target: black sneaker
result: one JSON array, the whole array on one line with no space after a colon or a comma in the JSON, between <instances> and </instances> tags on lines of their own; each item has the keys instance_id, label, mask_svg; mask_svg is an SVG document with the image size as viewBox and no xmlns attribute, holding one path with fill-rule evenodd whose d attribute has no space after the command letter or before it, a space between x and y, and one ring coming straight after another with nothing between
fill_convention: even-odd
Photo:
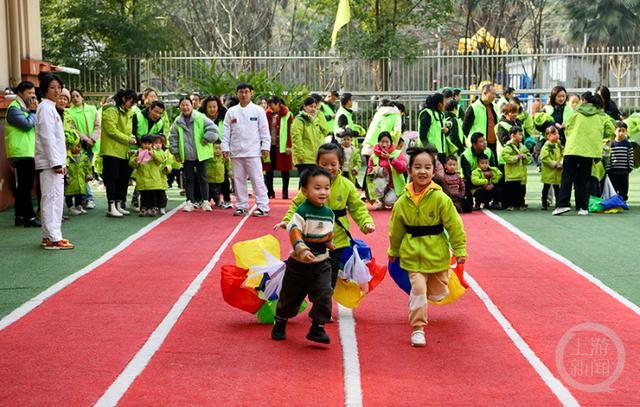
<instances>
[{"instance_id":1,"label":"black sneaker","mask_svg":"<svg viewBox=\"0 0 640 407\"><path fill-rule=\"evenodd\" d=\"M17 226L21 226L25 225L25 221L23 217L21 216L15 216L14 225ZM28 227L27 225L26 227Z\"/></svg>"},{"instance_id":2,"label":"black sneaker","mask_svg":"<svg viewBox=\"0 0 640 407\"><path fill-rule=\"evenodd\" d=\"M261 217L268 216L269 212L264 211L260 209L256 209L253 213L253 216L257 217Z\"/></svg>"},{"instance_id":3,"label":"black sneaker","mask_svg":"<svg viewBox=\"0 0 640 407\"><path fill-rule=\"evenodd\" d=\"M311 327L306 337L309 340L325 344L330 344L330 338L327 334L324 328L324 324L322 323L313 322Z\"/></svg>"},{"instance_id":4,"label":"black sneaker","mask_svg":"<svg viewBox=\"0 0 640 407\"><path fill-rule=\"evenodd\" d=\"M246 215L248 211L245 209L236 209L233 215L236 216L242 216Z\"/></svg>"},{"instance_id":5,"label":"black sneaker","mask_svg":"<svg viewBox=\"0 0 640 407\"><path fill-rule=\"evenodd\" d=\"M276 317L274 324L272 328L271 335L272 339L278 341L286 339L286 328L287 320L282 320Z\"/></svg>"},{"instance_id":6,"label":"black sneaker","mask_svg":"<svg viewBox=\"0 0 640 407\"><path fill-rule=\"evenodd\" d=\"M32 217L31 219L27 220L24 221L24 227L40 227L42 226L41 223L37 217Z\"/></svg>"}]
</instances>

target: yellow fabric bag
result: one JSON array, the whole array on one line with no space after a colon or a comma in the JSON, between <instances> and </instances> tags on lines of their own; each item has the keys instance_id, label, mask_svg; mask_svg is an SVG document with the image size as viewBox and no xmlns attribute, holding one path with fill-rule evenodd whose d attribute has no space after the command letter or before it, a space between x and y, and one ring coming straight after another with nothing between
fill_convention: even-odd
<instances>
[{"instance_id":1,"label":"yellow fabric bag","mask_svg":"<svg viewBox=\"0 0 640 407\"><path fill-rule=\"evenodd\" d=\"M346 307L351 309L356 308L359 304L361 300L365 295L361 288L359 284L352 280L347 280L340 278L338 278L334 291L333 298L340 304Z\"/></svg>"},{"instance_id":2,"label":"yellow fabric bag","mask_svg":"<svg viewBox=\"0 0 640 407\"><path fill-rule=\"evenodd\" d=\"M269 264L264 252L264 250L274 257L280 259L280 245L278 239L274 236L270 234L255 239L239 242L232 246L232 250L235 256L236 266L248 270L256 266L263 266ZM258 287L262 279L262 274L252 279L245 281L245 286L252 288Z\"/></svg>"},{"instance_id":3,"label":"yellow fabric bag","mask_svg":"<svg viewBox=\"0 0 640 407\"><path fill-rule=\"evenodd\" d=\"M444 305L449 304L455 301L465 293L466 289L462 285L459 280L457 274L450 269L449 272L449 282L448 287L450 292L448 296L439 301L433 301L429 300L428 303L436 305Z\"/></svg>"}]
</instances>

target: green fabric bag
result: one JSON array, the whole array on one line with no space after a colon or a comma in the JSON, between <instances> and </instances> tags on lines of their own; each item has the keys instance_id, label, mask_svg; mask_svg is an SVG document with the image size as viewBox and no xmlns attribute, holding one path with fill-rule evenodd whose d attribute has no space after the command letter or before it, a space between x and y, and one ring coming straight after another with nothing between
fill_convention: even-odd
<instances>
[{"instance_id":1,"label":"green fabric bag","mask_svg":"<svg viewBox=\"0 0 640 407\"><path fill-rule=\"evenodd\" d=\"M601 205L602 199L598 197L594 196L590 196L589 199L588 207L588 211L592 213L603 212L605 208Z\"/></svg>"}]
</instances>

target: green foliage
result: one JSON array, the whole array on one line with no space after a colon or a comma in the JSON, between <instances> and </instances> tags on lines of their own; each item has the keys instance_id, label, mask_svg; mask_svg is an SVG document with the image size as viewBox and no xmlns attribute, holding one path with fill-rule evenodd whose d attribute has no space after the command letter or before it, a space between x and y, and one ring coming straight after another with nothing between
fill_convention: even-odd
<instances>
[{"instance_id":1,"label":"green foliage","mask_svg":"<svg viewBox=\"0 0 640 407\"><path fill-rule=\"evenodd\" d=\"M453 12L454 0L350 0L351 22L340 30L336 46L342 55L348 56L357 56L373 60L387 57L396 58L402 57L409 58L414 57L419 50L418 44L420 40L418 30L432 28L440 24ZM331 40L331 35L339 1L333 0L304 0L305 5L313 11L310 18L316 20L321 19L324 24L317 29L317 47L321 49L329 49Z\"/></svg>"},{"instance_id":2,"label":"green foliage","mask_svg":"<svg viewBox=\"0 0 640 407\"><path fill-rule=\"evenodd\" d=\"M236 75L226 70L219 69L215 60L209 64L205 64L201 62L196 62L197 69L193 77L186 78L182 78L183 88L195 88L203 95L221 95L235 92L236 86L240 83L250 83L254 89L254 96L267 98L270 96L277 96L283 99L285 103L293 113L297 113L303 101L309 94L309 90L304 84L286 85L281 83L269 76L266 70L254 71L244 71Z\"/></svg>"},{"instance_id":3,"label":"green foliage","mask_svg":"<svg viewBox=\"0 0 640 407\"><path fill-rule=\"evenodd\" d=\"M585 34L587 38L587 46L627 46L636 45L640 40L640 32L638 28L640 24L640 15L638 11L640 7L640 0L629 0L625 1L611 0L594 0L592 1L570 1L564 2L565 10L569 21L566 25L570 38L578 43L583 44Z\"/></svg>"}]
</instances>

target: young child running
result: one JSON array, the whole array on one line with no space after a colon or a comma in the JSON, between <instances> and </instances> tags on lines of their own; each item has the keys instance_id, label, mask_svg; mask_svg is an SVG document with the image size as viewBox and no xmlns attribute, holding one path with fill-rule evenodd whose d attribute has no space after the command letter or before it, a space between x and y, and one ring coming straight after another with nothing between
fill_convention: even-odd
<instances>
[{"instance_id":1,"label":"young child running","mask_svg":"<svg viewBox=\"0 0 640 407\"><path fill-rule=\"evenodd\" d=\"M412 181L406 186L407 192L394 205L389 223L389 236L390 246L388 251L389 261L393 262L400 256L400 266L408 272L412 288L409 299L409 322L412 328L411 345L418 347L425 346L426 342L424 328L427 324L427 300L439 301L449 294L449 285L450 245L459 264L464 264L466 256L466 237L462 221L451 200L443 191L441 187L432 181L436 158L424 149L416 148L409 151L409 171Z\"/></svg>"},{"instance_id":2,"label":"young child running","mask_svg":"<svg viewBox=\"0 0 640 407\"><path fill-rule=\"evenodd\" d=\"M328 171L332 177L330 193L327 205L335 213L334 234L333 242L336 248L329 253L331 265L331 286L335 287L339 270L341 258L345 249L350 246L348 234L350 225L347 215L347 210L362 232L366 234L374 233L375 229L374 223L354 184L340 174L344 158L343 151L339 145L327 143L320 146L318 150L316 162L318 166ZM285 228L292 218L295 211L305 200L304 194L300 190L293 200L287 213L281 222L274 226L274 230Z\"/></svg>"},{"instance_id":3,"label":"young child running","mask_svg":"<svg viewBox=\"0 0 640 407\"><path fill-rule=\"evenodd\" d=\"M519 127L515 126L510 128L509 133L511 140L504 145L501 156L505 164L504 178L505 182L505 206L507 210L526 210L525 200L527 177L527 165L531 163L531 154L528 149L523 143L523 132Z\"/></svg>"},{"instance_id":4,"label":"young child running","mask_svg":"<svg viewBox=\"0 0 640 407\"><path fill-rule=\"evenodd\" d=\"M367 173L368 177L367 181L368 193L370 202L378 201L378 209L383 209L387 206L391 206L405 193L405 180L403 175L406 171L406 162L403 155L400 150L394 146L391 135L388 131L383 131L378 136L378 143L373 148L373 155L369 158Z\"/></svg>"},{"instance_id":5,"label":"young child running","mask_svg":"<svg viewBox=\"0 0 640 407\"><path fill-rule=\"evenodd\" d=\"M71 215L79 215L87 213L81 204L86 196L87 189L86 186L88 181L92 179L92 172L91 161L83 150L79 140L67 153L67 172L64 190L66 204Z\"/></svg>"},{"instance_id":6,"label":"young child running","mask_svg":"<svg viewBox=\"0 0 640 407\"><path fill-rule=\"evenodd\" d=\"M542 202L541 210L547 210L549 205L549 194L550 188L553 188L555 200L558 200L560 184L562 177L562 170L563 152L564 148L559 140L559 132L555 126L551 126L546 129L545 134L546 140L540 152L541 172L541 180L543 184L542 194L541 198Z\"/></svg>"},{"instance_id":7,"label":"young child running","mask_svg":"<svg viewBox=\"0 0 640 407\"><path fill-rule=\"evenodd\" d=\"M286 324L288 319L296 315L307 294L313 305L309 315L313 321L307 336L309 340L327 344L331 341L324 328L324 324L331 320L332 300L331 275L331 267L328 250L334 250L333 233L334 213L326 204L330 194L331 174L323 168L314 168L303 171L300 181L301 191L306 199L296 210L288 226L289 237L293 248L287 263L277 306L275 320L271 335L273 340L284 340L286 336Z\"/></svg>"},{"instance_id":8,"label":"young child running","mask_svg":"<svg viewBox=\"0 0 640 407\"><path fill-rule=\"evenodd\" d=\"M156 216L162 203L162 200L167 183L163 177L162 170L166 163L165 153L161 150L156 150L152 148L155 137L154 135L144 135L140 141L140 148L136 154L132 155L129 161L130 166L136 170L137 182L141 197L139 216L143 217L147 215Z\"/></svg>"}]
</instances>

